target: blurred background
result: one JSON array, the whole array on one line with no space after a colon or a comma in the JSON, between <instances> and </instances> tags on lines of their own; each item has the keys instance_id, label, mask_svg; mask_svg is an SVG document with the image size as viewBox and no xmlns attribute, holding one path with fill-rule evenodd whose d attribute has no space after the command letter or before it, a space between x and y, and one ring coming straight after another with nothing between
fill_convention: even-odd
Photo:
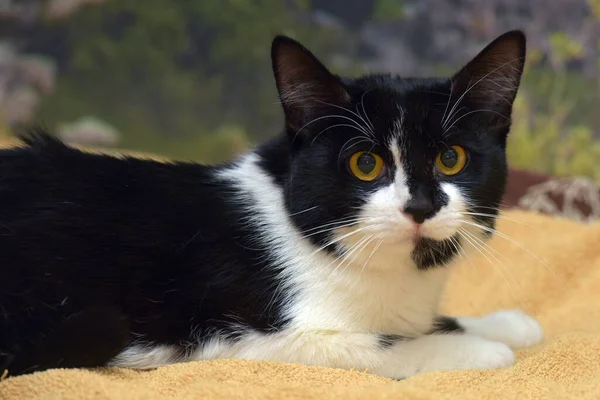
<instances>
[{"instance_id":1,"label":"blurred background","mask_svg":"<svg viewBox=\"0 0 600 400\"><path fill-rule=\"evenodd\" d=\"M384 71L409 76L443 75L453 72L499 34L511 29L524 28L529 37L528 67L515 108L515 122L510 140L509 161L513 167L559 176L583 176L600 182L600 0L170 0L0 0L0 135L6 139L31 123L44 123L69 143L150 152L178 159L211 162L228 159L256 143L279 132L283 122L270 67L270 43L275 33L284 33L301 41L338 74Z\"/></svg>"}]
</instances>

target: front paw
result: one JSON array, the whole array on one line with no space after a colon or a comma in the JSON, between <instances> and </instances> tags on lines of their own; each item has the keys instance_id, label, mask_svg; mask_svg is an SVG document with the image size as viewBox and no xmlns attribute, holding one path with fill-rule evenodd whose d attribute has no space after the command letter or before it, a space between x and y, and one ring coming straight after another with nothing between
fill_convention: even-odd
<instances>
[{"instance_id":1,"label":"front paw","mask_svg":"<svg viewBox=\"0 0 600 400\"><path fill-rule=\"evenodd\" d=\"M491 341L480 337L466 334L454 335L441 335L435 334L397 343L387 352L387 356L374 372L381 375L393 378L403 378L426 372L475 369L486 370L507 367L513 365L515 361L515 356L512 350L504 343Z\"/></svg>"},{"instance_id":2,"label":"front paw","mask_svg":"<svg viewBox=\"0 0 600 400\"><path fill-rule=\"evenodd\" d=\"M459 319L460 323L465 327L468 333L477 335L490 340L502 342L515 349L531 346L540 343L543 337L543 332L541 326L531 317L519 310L502 310L480 318L471 318Z\"/></svg>"},{"instance_id":3,"label":"front paw","mask_svg":"<svg viewBox=\"0 0 600 400\"><path fill-rule=\"evenodd\" d=\"M515 363L515 356L513 351L505 343L491 341L475 337L468 338L468 343L457 343L455 351L447 353L447 356L432 365L432 370L458 370L479 369L483 370L501 368L510 366Z\"/></svg>"}]
</instances>

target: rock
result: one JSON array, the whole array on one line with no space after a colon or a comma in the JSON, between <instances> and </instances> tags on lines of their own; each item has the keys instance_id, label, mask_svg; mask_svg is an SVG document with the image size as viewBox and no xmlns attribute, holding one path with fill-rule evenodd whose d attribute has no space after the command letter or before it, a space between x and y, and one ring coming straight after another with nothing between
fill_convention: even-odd
<instances>
[{"instance_id":1,"label":"rock","mask_svg":"<svg viewBox=\"0 0 600 400\"><path fill-rule=\"evenodd\" d=\"M101 4L107 0L53 0L48 3L44 11L44 16L49 19L60 19L65 18L71 15L77 11L81 7L88 4Z\"/></svg>"},{"instance_id":2,"label":"rock","mask_svg":"<svg viewBox=\"0 0 600 400\"><path fill-rule=\"evenodd\" d=\"M111 147L115 146L119 140L119 134L117 130L107 123L96 118L87 116L79 119L71 123L64 124L58 128L58 137L68 144L86 146Z\"/></svg>"},{"instance_id":3,"label":"rock","mask_svg":"<svg viewBox=\"0 0 600 400\"><path fill-rule=\"evenodd\" d=\"M35 113L39 102L39 96L37 92L30 87L26 86L22 86L10 92L9 96L6 97L2 103L0 111L5 122L10 127L22 124L26 124L31 121L35 117Z\"/></svg>"},{"instance_id":4,"label":"rock","mask_svg":"<svg viewBox=\"0 0 600 400\"><path fill-rule=\"evenodd\" d=\"M47 93L53 90L55 84L56 68L53 61L45 57L19 54L13 46L5 42L0 42L0 113L6 125L13 126L30 122L35 115L40 93Z\"/></svg>"},{"instance_id":5,"label":"rock","mask_svg":"<svg viewBox=\"0 0 600 400\"><path fill-rule=\"evenodd\" d=\"M55 61L49 58L38 55L21 55L15 62L15 68L29 84L33 85L43 93L49 93L54 89L56 82L56 65Z\"/></svg>"},{"instance_id":6,"label":"rock","mask_svg":"<svg viewBox=\"0 0 600 400\"><path fill-rule=\"evenodd\" d=\"M389 70L406 75L425 75L433 73L433 67L443 65L456 68L478 52L484 46L500 34L513 29L523 29L528 36L528 48L539 50L545 60L552 61L552 49L549 38L552 33L561 32L581 43L586 52L572 67L589 75L597 75L597 62L600 52L597 44L600 37L600 23L595 18L588 0L429 0L404 0L404 15L401 20L383 22L371 20L369 15L364 16L364 24L357 34L359 40L375 52L368 64L370 69Z\"/></svg>"}]
</instances>

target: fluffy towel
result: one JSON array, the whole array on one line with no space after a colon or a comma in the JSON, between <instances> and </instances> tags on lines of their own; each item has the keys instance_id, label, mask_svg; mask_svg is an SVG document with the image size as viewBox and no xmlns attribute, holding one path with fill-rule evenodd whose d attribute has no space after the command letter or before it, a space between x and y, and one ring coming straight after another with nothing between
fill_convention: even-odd
<instances>
[{"instance_id":1,"label":"fluffy towel","mask_svg":"<svg viewBox=\"0 0 600 400\"><path fill-rule=\"evenodd\" d=\"M497 236L490 242L494 249L487 256L494 265L481 256L470 257L454 270L443 304L444 311L458 315L480 315L504 308L520 307L537 318L545 330L545 340L541 345L518 352L518 362L514 367L489 371L457 371L425 374L401 381L394 381L361 372L274 363L237 360L221 360L173 365L145 372L118 369L82 370L55 370L7 379L0 383L0 400L101 399L278 399L478 399L563 399L568 398L599 399L600 393L600 223L587 225L532 213L510 211L504 213L497 228L509 239Z\"/></svg>"}]
</instances>

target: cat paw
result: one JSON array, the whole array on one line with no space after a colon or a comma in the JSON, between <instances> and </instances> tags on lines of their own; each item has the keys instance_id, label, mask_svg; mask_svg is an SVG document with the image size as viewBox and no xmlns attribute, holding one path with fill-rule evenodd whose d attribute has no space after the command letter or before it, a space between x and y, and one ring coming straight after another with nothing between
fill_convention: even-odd
<instances>
[{"instance_id":1,"label":"cat paw","mask_svg":"<svg viewBox=\"0 0 600 400\"><path fill-rule=\"evenodd\" d=\"M465 328L466 332L491 340L501 342L515 349L532 346L541 342L543 337L543 332L541 326L531 317L519 310L502 310L493 313L481 318L459 318L459 323Z\"/></svg>"},{"instance_id":2,"label":"cat paw","mask_svg":"<svg viewBox=\"0 0 600 400\"><path fill-rule=\"evenodd\" d=\"M508 345L500 342L483 341L474 346L473 350L475 354L471 356L467 363L460 369L491 369L507 367L513 365L515 362L515 357L514 353Z\"/></svg>"},{"instance_id":3,"label":"cat paw","mask_svg":"<svg viewBox=\"0 0 600 400\"><path fill-rule=\"evenodd\" d=\"M480 337L467 334L453 335L440 335L436 334L425 336L415 339L397 343L386 353L386 358L374 372L380 375L392 378L404 378L427 372L459 370L486 370L507 367L513 365L515 361L515 355L509 346L503 343L491 341Z\"/></svg>"},{"instance_id":4,"label":"cat paw","mask_svg":"<svg viewBox=\"0 0 600 400\"><path fill-rule=\"evenodd\" d=\"M492 341L478 337L472 337L464 336L455 343L447 343L455 347L449 349L442 358L438 358L429 366L429 370L464 370L475 369L484 370L500 368L511 366L515 363L515 357L514 353L509 346L503 343Z\"/></svg>"}]
</instances>

